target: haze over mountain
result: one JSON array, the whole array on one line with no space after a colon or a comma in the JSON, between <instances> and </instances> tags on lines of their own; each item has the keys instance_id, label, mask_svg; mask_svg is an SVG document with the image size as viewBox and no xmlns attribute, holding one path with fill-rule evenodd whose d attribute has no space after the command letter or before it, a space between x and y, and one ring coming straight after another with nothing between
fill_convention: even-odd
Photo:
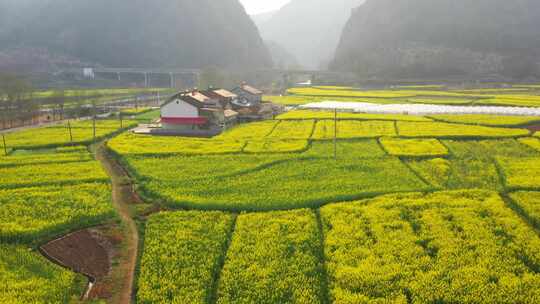
<instances>
[{"instance_id":1,"label":"haze over mountain","mask_svg":"<svg viewBox=\"0 0 540 304\"><path fill-rule=\"evenodd\" d=\"M275 10L277 11L272 11L258 14L250 15L250 16L255 23L258 27L267 22L279 11Z\"/></svg>"},{"instance_id":2,"label":"haze over mountain","mask_svg":"<svg viewBox=\"0 0 540 304\"><path fill-rule=\"evenodd\" d=\"M149 0L0 0L0 51L15 56L14 50L38 49L53 54L60 54L88 62L117 67L164 67L197 68L212 66L227 68L246 68L250 69L271 66L271 58L254 24L238 0Z\"/></svg>"},{"instance_id":3,"label":"haze over mountain","mask_svg":"<svg viewBox=\"0 0 540 304\"><path fill-rule=\"evenodd\" d=\"M262 37L266 41L271 41L277 43L297 58L300 64L306 68L313 69L324 68L332 59L344 25L351 15L351 9L362 4L366 0L293 0L273 14L267 22L257 22Z\"/></svg>"},{"instance_id":4,"label":"haze over mountain","mask_svg":"<svg viewBox=\"0 0 540 304\"><path fill-rule=\"evenodd\" d=\"M368 0L364 5L356 9L345 27L332 69L353 71L363 76L392 77L438 77L461 76L481 77L497 75L521 78L540 74L540 0L470 0L466 1L444 0Z\"/></svg>"}]
</instances>

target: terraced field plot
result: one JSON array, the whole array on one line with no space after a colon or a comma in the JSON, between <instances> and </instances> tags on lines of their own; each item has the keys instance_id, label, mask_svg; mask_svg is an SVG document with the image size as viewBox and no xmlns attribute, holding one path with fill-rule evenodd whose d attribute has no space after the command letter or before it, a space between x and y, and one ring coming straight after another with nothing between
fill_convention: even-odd
<instances>
[{"instance_id":1,"label":"terraced field plot","mask_svg":"<svg viewBox=\"0 0 540 304\"><path fill-rule=\"evenodd\" d=\"M373 114L350 113L344 112L337 112L337 119L342 120L374 120L407 121L415 121L428 122L433 120L422 116L404 115L395 115ZM335 112L323 111L299 110L294 110L296 111L291 111L278 116L276 119L281 120L303 120L308 119L327 120L331 120L335 119Z\"/></svg>"},{"instance_id":2,"label":"terraced field plot","mask_svg":"<svg viewBox=\"0 0 540 304\"><path fill-rule=\"evenodd\" d=\"M387 138L381 138L380 141L386 151L391 155L396 156L419 157L431 157L444 156L448 154L448 149L437 140L435 139L409 139Z\"/></svg>"},{"instance_id":3,"label":"terraced field plot","mask_svg":"<svg viewBox=\"0 0 540 304\"><path fill-rule=\"evenodd\" d=\"M246 142L213 140L203 139L195 139L175 137L165 137L135 135L129 133L125 133L109 141L109 146L115 153L120 154L181 154L190 155L213 154L218 154L237 153L241 152Z\"/></svg>"},{"instance_id":4,"label":"terraced field plot","mask_svg":"<svg viewBox=\"0 0 540 304\"><path fill-rule=\"evenodd\" d=\"M538 157L534 158L504 158L502 157L497 159L498 164L502 169L506 186L512 189L540 189L540 160Z\"/></svg>"},{"instance_id":5,"label":"terraced field plot","mask_svg":"<svg viewBox=\"0 0 540 304\"><path fill-rule=\"evenodd\" d=\"M0 297L7 303L72 303L81 297L87 279L54 264L42 257L34 248L52 239L77 230L110 222L118 219L111 202L111 188L108 177L98 162L93 159L86 147L61 147L37 150L16 150L8 156L0 157L0 278L10 288L0 288Z\"/></svg>"},{"instance_id":6,"label":"terraced field plot","mask_svg":"<svg viewBox=\"0 0 540 304\"><path fill-rule=\"evenodd\" d=\"M64 148L51 149L27 151L19 150L6 156L0 156L0 168L5 167L9 167L25 165L52 164L57 163L84 162L94 160L85 147L70 147L71 151ZM51 157L51 153L54 153L54 157Z\"/></svg>"},{"instance_id":7,"label":"terraced field plot","mask_svg":"<svg viewBox=\"0 0 540 304\"><path fill-rule=\"evenodd\" d=\"M499 140L459 141L451 140L443 141L445 146L449 148L450 152L450 156L446 158L439 158L419 160L408 160L407 162L411 169L413 170L432 185L442 189L479 189L502 190L503 185L501 176L495 161L496 157L536 157L540 155L537 152L521 144L517 141L513 139L499 139Z\"/></svg>"},{"instance_id":8,"label":"terraced field plot","mask_svg":"<svg viewBox=\"0 0 540 304\"><path fill-rule=\"evenodd\" d=\"M115 217L115 212L111 204L111 190L109 185L99 183L97 184L80 184L68 186L51 186L22 188L10 190L0 190L0 240L3 242L30 243L39 239L48 238L68 232L78 227L82 228L98 224Z\"/></svg>"},{"instance_id":9,"label":"terraced field plot","mask_svg":"<svg viewBox=\"0 0 540 304\"><path fill-rule=\"evenodd\" d=\"M367 195L381 193L411 191L417 189L429 189L426 185L411 172L396 158L387 157L378 160L344 159L338 162L330 162L326 159L293 159L273 164L252 172L247 172L233 176L213 177L202 179L188 179L182 180L178 178L160 180L154 179L142 182L145 190L152 197L159 198L172 208L185 207L200 209L251 210L275 210L317 206L329 201L344 200L361 197ZM145 168L145 171L154 169Z\"/></svg>"},{"instance_id":10,"label":"terraced field plot","mask_svg":"<svg viewBox=\"0 0 540 304\"><path fill-rule=\"evenodd\" d=\"M94 161L86 162L53 163L45 164L23 165L14 167L0 168L0 189L37 186L55 184L69 184L85 182L108 182L108 177L102 169L100 164Z\"/></svg>"},{"instance_id":11,"label":"terraced field plot","mask_svg":"<svg viewBox=\"0 0 540 304\"><path fill-rule=\"evenodd\" d=\"M433 119L451 123L457 123L478 125L495 126L515 126L531 124L540 122L540 117L530 116L505 116L483 115L435 115L429 117Z\"/></svg>"},{"instance_id":12,"label":"terraced field plot","mask_svg":"<svg viewBox=\"0 0 540 304\"><path fill-rule=\"evenodd\" d=\"M540 237L506 206L496 193L480 191L435 193L427 195L415 194L391 195L359 202L326 206L320 211L324 226L325 246L331 298L334 303L367 302L405 302L432 303L436 302L533 303L540 297L540 277L536 268L540 260Z\"/></svg>"},{"instance_id":13,"label":"terraced field plot","mask_svg":"<svg viewBox=\"0 0 540 304\"><path fill-rule=\"evenodd\" d=\"M220 135L215 138L217 140L260 140L268 136L276 127L278 123L277 121L264 121L248 124L240 125L235 127Z\"/></svg>"},{"instance_id":14,"label":"terraced field plot","mask_svg":"<svg viewBox=\"0 0 540 304\"><path fill-rule=\"evenodd\" d=\"M525 145L529 146L534 149L540 152L540 139L536 138L521 138L523 139L519 139L519 142Z\"/></svg>"},{"instance_id":15,"label":"terraced field plot","mask_svg":"<svg viewBox=\"0 0 540 304\"><path fill-rule=\"evenodd\" d=\"M238 218L232 240L221 275L217 295L217 303L319 303L324 301L323 282L322 248L320 246L318 229L315 214L310 210L298 210L287 212L277 212L242 214Z\"/></svg>"},{"instance_id":16,"label":"terraced field plot","mask_svg":"<svg viewBox=\"0 0 540 304\"><path fill-rule=\"evenodd\" d=\"M510 194L510 198L515 201L517 206L525 215L536 227L540 227L540 192L526 191L519 191Z\"/></svg>"},{"instance_id":17,"label":"terraced field plot","mask_svg":"<svg viewBox=\"0 0 540 304\"><path fill-rule=\"evenodd\" d=\"M337 131L334 121L326 120L319 120L317 123L312 139L320 140L333 139L337 134L337 138L341 139L364 138L375 138L385 136L396 136L396 131L394 122L388 121L337 121Z\"/></svg>"},{"instance_id":18,"label":"terraced field plot","mask_svg":"<svg viewBox=\"0 0 540 304\"><path fill-rule=\"evenodd\" d=\"M271 139L276 139L280 140L287 139L309 139L312 134L314 129L315 121L311 120L301 120L297 121L281 121L267 137Z\"/></svg>"},{"instance_id":19,"label":"terraced field plot","mask_svg":"<svg viewBox=\"0 0 540 304\"><path fill-rule=\"evenodd\" d=\"M265 140L261 141L248 141L242 152L253 153L281 153L300 152L308 149L309 144L308 140Z\"/></svg>"},{"instance_id":20,"label":"terraced field plot","mask_svg":"<svg viewBox=\"0 0 540 304\"><path fill-rule=\"evenodd\" d=\"M142 303L206 303L211 299L214 281L218 266L226 248L228 235L233 225L233 216L219 212L206 212L184 211L186 212L162 213L154 215L149 219L146 225L144 253L141 262L141 272L139 280L137 299Z\"/></svg>"},{"instance_id":21,"label":"terraced field plot","mask_svg":"<svg viewBox=\"0 0 540 304\"><path fill-rule=\"evenodd\" d=\"M47 147L56 147L71 144L75 145L88 144L92 142L94 137L93 126L93 122L89 120L87 121L81 121L71 122L71 135L67 124L55 125L54 126L31 129L5 134L6 141L6 145L11 148L24 149L31 149ZM121 129L120 121L116 120L101 120L96 122L96 139L100 140L117 132ZM122 125L123 128L133 127L137 124L132 121L124 121Z\"/></svg>"},{"instance_id":22,"label":"terraced field plot","mask_svg":"<svg viewBox=\"0 0 540 304\"><path fill-rule=\"evenodd\" d=\"M404 137L425 137L448 138L495 138L512 137L525 136L529 135L529 131L525 129L495 128L491 127L467 125L433 122L397 122L398 135Z\"/></svg>"},{"instance_id":23,"label":"terraced field plot","mask_svg":"<svg viewBox=\"0 0 540 304\"><path fill-rule=\"evenodd\" d=\"M82 286L83 277L79 276L52 263L41 256L40 254L31 252L27 248L16 245L8 245L0 243L0 279L3 285L0 289L0 297L4 303L69 303L77 300L83 291Z\"/></svg>"}]
</instances>

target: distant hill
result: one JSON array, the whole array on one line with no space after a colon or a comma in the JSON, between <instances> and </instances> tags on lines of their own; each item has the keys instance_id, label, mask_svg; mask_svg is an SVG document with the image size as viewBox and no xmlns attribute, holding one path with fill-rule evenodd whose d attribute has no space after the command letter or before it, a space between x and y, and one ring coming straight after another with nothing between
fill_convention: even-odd
<instances>
[{"instance_id":1,"label":"distant hill","mask_svg":"<svg viewBox=\"0 0 540 304\"><path fill-rule=\"evenodd\" d=\"M165 67L198 68L213 66L224 68L257 68L271 66L271 58L254 24L238 0L156 0L152 1L132 0L0 0L0 53L13 54L12 49L45 49L50 53L108 66L123 67Z\"/></svg>"},{"instance_id":2,"label":"distant hill","mask_svg":"<svg viewBox=\"0 0 540 304\"><path fill-rule=\"evenodd\" d=\"M345 27L332 69L353 71L363 76L378 77L443 77L456 76L481 77L498 76L522 78L540 74L538 64L540 60L540 0L469 0L465 1L447 0L368 0L364 5L356 9Z\"/></svg>"},{"instance_id":3,"label":"distant hill","mask_svg":"<svg viewBox=\"0 0 540 304\"><path fill-rule=\"evenodd\" d=\"M259 29L262 36L265 41L272 41L280 45L289 52L292 53L305 68L316 69L323 67L334 57L334 53L340 38L343 27L351 14L351 9L362 4L365 0L293 0L271 16L269 20L258 24Z\"/></svg>"},{"instance_id":4,"label":"distant hill","mask_svg":"<svg viewBox=\"0 0 540 304\"><path fill-rule=\"evenodd\" d=\"M271 41L265 42L270 53L272 58L273 62L275 68L284 69L295 69L300 68L300 64L298 62L297 58L291 53L280 45L276 43Z\"/></svg>"}]
</instances>

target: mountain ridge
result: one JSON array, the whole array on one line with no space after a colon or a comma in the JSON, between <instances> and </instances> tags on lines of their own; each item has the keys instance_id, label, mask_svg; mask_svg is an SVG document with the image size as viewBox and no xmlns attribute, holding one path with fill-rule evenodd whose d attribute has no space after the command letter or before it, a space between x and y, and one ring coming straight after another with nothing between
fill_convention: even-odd
<instances>
[{"instance_id":1,"label":"mountain ridge","mask_svg":"<svg viewBox=\"0 0 540 304\"><path fill-rule=\"evenodd\" d=\"M353 71L364 76L417 77L447 76L451 75L477 77L500 75L511 77L525 77L539 73L538 69L534 70L539 58L540 36L538 30L540 26L540 3L532 0L518 0L510 2L499 0L472 0L465 3L457 3L452 0L409 0L368 0L365 4L355 10L345 27L331 69L336 70Z\"/></svg>"},{"instance_id":2,"label":"mountain ridge","mask_svg":"<svg viewBox=\"0 0 540 304\"><path fill-rule=\"evenodd\" d=\"M195 3L189 0L158 0L149 2L140 0L95 0L91 1L77 0L22 0L15 3L9 0L0 0L0 27L0 49L27 48L44 48L51 52L75 57L85 61L116 67L163 67L202 68L208 66L240 69L266 67L271 66L271 59L254 23L249 17L238 0L200 0Z\"/></svg>"}]
</instances>

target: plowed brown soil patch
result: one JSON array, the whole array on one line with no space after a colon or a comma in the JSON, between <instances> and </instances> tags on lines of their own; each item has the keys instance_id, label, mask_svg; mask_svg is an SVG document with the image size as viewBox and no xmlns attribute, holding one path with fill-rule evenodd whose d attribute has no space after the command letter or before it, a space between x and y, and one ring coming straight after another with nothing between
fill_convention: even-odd
<instances>
[{"instance_id":1,"label":"plowed brown soil patch","mask_svg":"<svg viewBox=\"0 0 540 304\"><path fill-rule=\"evenodd\" d=\"M111 260L107 251L106 241L97 234L99 233L89 230L83 230L65 236L61 238L48 243L41 247L42 253L47 257L57 263L76 272L80 273L97 281L107 276L111 267Z\"/></svg>"}]
</instances>

